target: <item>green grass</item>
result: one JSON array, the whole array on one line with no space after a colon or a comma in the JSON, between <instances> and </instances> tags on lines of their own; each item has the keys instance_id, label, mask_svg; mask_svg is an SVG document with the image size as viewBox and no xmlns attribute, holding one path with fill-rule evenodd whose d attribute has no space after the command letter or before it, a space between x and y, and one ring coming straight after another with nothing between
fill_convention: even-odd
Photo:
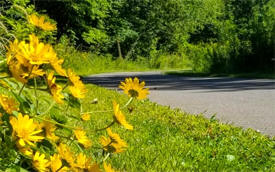
<instances>
[{"instance_id":1,"label":"green grass","mask_svg":"<svg viewBox=\"0 0 275 172\"><path fill-rule=\"evenodd\" d=\"M145 60L139 61L134 61L122 59L118 59L107 54L103 55L98 55L91 52L86 52L80 51L71 46L70 46L66 44L59 44L55 46L56 53L57 51L58 56L64 59L64 62L63 67L66 68L72 68L74 72L75 72L79 75L83 76L92 74L109 72L122 71L143 71L150 70L148 63L147 64Z\"/></svg>"},{"instance_id":2,"label":"green grass","mask_svg":"<svg viewBox=\"0 0 275 172\"><path fill-rule=\"evenodd\" d=\"M103 73L109 72L134 71L144 71L153 70L148 67L148 66L141 63L136 62L128 60L120 59L114 59L113 60L111 56L97 56L93 54L85 54L88 56L76 56L73 58L67 59L64 65L66 69L67 68L72 68L76 73L80 75L85 76L92 74ZM79 63L80 60L83 63Z\"/></svg>"},{"instance_id":3,"label":"green grass","mask_svg":"<svg viewBox=\"0 0 275 172\"><path fill-rule=\"evenodd\" d=\"M188 69L190 65L190 61L176 54L166 54L159 56L148 58L138 56L135 60L127 59L122 59L114 57L110 54L98 55L92 52L84 52L78 50L66 43L60 43L55 46L55 49L59 57L63 58L64 62L63 67L66 68L72 68L76 73L80 75L85 76L93 74L111 72L136 71L169 70Z\"/></svg>"},{"instance_id":4,"label":"green grass","mask_svg":"<svg viewBox=\"0 0 275 172\"><path fill-rule=\"evenodd\" d=\"M158 105L147 100L143 101L139 101L135 100L127 109L122 109L129 123L134 126L134 131L129 131L117 125L111 128L113 131L119 133L124 140L126 140L129 146L125 152L112 155L110 160L106 160L111 163L113 167L122 171L226 171L271 171L275 170L275 138L270 138L259 133L251 129L245 130L241 128L221 123L214 119L209 120L200 115L194 115L185 113L180 110ZM88 91L86 98L82 100L83 106L83 111L98 111L112 109L112 101L115 100L122 105L128 101L128 97L117 92L92 85L87 85ZM90 131L89 135L93 143L93 147L85 152L92 156L94 160L100 161L102 152L99 148L98 138L102 135L106 135L106 131L92 132L96 129L101 128L109 124L112 119L112 112L98 113L94 112L90 121L84 123L83 127ZM64 111L65 105L62 109L54 108L50 111L50 115L55 116L65 116L69 124L73 125L80 116L79 111L72 108L68 108L68 112ZM39 111L43 111L49 107L41 100ZM40 91L40 97L45 97L50 101L50 97ZM96 98L99 100L97 104L90 103ZM65 136L67 132L60 130L58 132ZM75 151L79 151L75 145L72 145ZM68 118L68 114L74 116L73 118ZM80 122L76 126L80 127Z\"/></svg>"},{"instance_id":5,"label":"green grass","mask_svg":"<svg viewBox=\"0 0 275 172\"><path fill-rule=\"evenodd\" d=\"M165 72L165 74L172 75L184 76L199 77L224 77L241 78L260 78L275 79L275 73L256 72L246 73L202 73L194 72L191 70L172 70L174 71L169 71Z\"/></svg>"}]
</instances>

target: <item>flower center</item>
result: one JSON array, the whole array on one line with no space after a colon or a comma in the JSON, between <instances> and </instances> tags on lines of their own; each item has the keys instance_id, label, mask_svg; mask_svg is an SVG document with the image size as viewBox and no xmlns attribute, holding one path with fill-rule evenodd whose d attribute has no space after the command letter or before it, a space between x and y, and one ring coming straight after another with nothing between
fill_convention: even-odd
<instances>
[{"instance_id":1,"label":"flower center","mask_svg":"<svg viewBox=\"0 0 275 172\"><path fill-rule=\"evenodd\" d=\"M139 94L136 90L132 89L131 89L127 92L129 93L131 97L138 97Z\"/></svg>"}]
</instances>

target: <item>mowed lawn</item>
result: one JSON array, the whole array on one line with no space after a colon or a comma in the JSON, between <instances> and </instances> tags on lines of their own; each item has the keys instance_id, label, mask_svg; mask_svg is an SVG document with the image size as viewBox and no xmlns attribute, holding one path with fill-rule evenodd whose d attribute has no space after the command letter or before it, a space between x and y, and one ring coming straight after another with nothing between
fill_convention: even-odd
<instances>
[{"instance_id":1,"label":"mowed lawn","mask_svg":"<svg viewBox=\"0 0 275 172\"><path fill-rule=\"evenodd\" d=\"M251 129L245 130L231 125L223 124L213 118L209 120L200 115L187 114L179 110L173 110L168 107L158 105L147 100L140 101L135 100L126 108L122 109L128 122L134 126L134 131L127 130L117 125L112 126L112 131L118 133L128 144L126 151L119 154L113 154L106 160L116 169L122 171L182 171L186 170L197 171L275 171L275 140L261 134ZM112 120L112 101L115 100L122 106L130 99L125 95L121 93L103 88L93 85L87 84L88 92L85 99L80 101L84 104L81 108L83 112L91 112L91 120L84 123L84 126L80 126L80 122L75 122L80 119L80 110L71 108L65 105L60 109L54 107L47 114L62 122L66 122L67 125L84 128L89 131L88 134L93 142L92 148L84 151L94 160L99 162L102 161L102 150L98 141L101 135L107 135L105 130L97 132L94 130L107 126ZM40 97L44 98L39 101L40 105L39 111L44 111L49 107L48 103L51 98L44 93L40 92ZM69 130L60 129L56 131L57 135L65 137ZM82 150L70 142L69 144L76 153ZM48 99L46 102L43 99Z\"/></svg>"}]
</instances>

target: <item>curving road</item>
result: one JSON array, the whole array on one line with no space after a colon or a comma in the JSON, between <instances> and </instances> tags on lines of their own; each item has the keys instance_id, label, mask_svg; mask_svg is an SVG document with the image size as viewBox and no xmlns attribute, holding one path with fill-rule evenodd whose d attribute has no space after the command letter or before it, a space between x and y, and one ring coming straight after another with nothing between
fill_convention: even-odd
<instances>
[{"instance_id":1,"label":"curving road","mask_svg":"<svg viewBox=\"0 0 275 172\"><path fill-rule=\"evenodd\" d=\"M266 134L274 136L275 134L275 80L267 79L246 79L242 78L210 77L186 77L180 76L164 75L160 72L125 72L119 73L99 74L90 76L83 79L86 83L93 83L107 88L116 89L121 80L122 82L125 77L136 76L142 80L144 80L151 91L149 97L150 100L163 105L168 105L174 108L179 108L186 112L195 113L199 113L203 112L208 118L215 114L218 119L225 123L229 123L246 128L252 128Z\"/></svg>"}]
</instances>

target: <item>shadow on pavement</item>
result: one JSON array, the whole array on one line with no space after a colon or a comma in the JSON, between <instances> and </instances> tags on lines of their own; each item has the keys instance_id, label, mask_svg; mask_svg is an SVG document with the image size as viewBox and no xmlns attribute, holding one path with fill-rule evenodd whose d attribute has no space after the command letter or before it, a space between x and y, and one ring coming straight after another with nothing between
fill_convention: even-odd
<instances>
[{"instance_id":1,"label":"shadow on pavement","mask_svg":"<svg viewBox=\"0 0 275 172\"><path fill-rule=\"evenodd\" d=\"M236 78L216 77L210 78L212 77L187 77L181 76L165 75L157 73L155 74L139 74L135 75L131 74L127 75L128 74L118 75L99 75L87 77L84 77L83 80L86 83L90 83L109 88L117 88L120 82L123 81L127 77L131 77L136 76L142 81L146 81L146 86L150 86L150 89L163 90L196 90L217 91L235 91L248 90L263 89L261 90L275 89L275 80L269 79L252 79Z\"/></svg>"}]
</instances>

